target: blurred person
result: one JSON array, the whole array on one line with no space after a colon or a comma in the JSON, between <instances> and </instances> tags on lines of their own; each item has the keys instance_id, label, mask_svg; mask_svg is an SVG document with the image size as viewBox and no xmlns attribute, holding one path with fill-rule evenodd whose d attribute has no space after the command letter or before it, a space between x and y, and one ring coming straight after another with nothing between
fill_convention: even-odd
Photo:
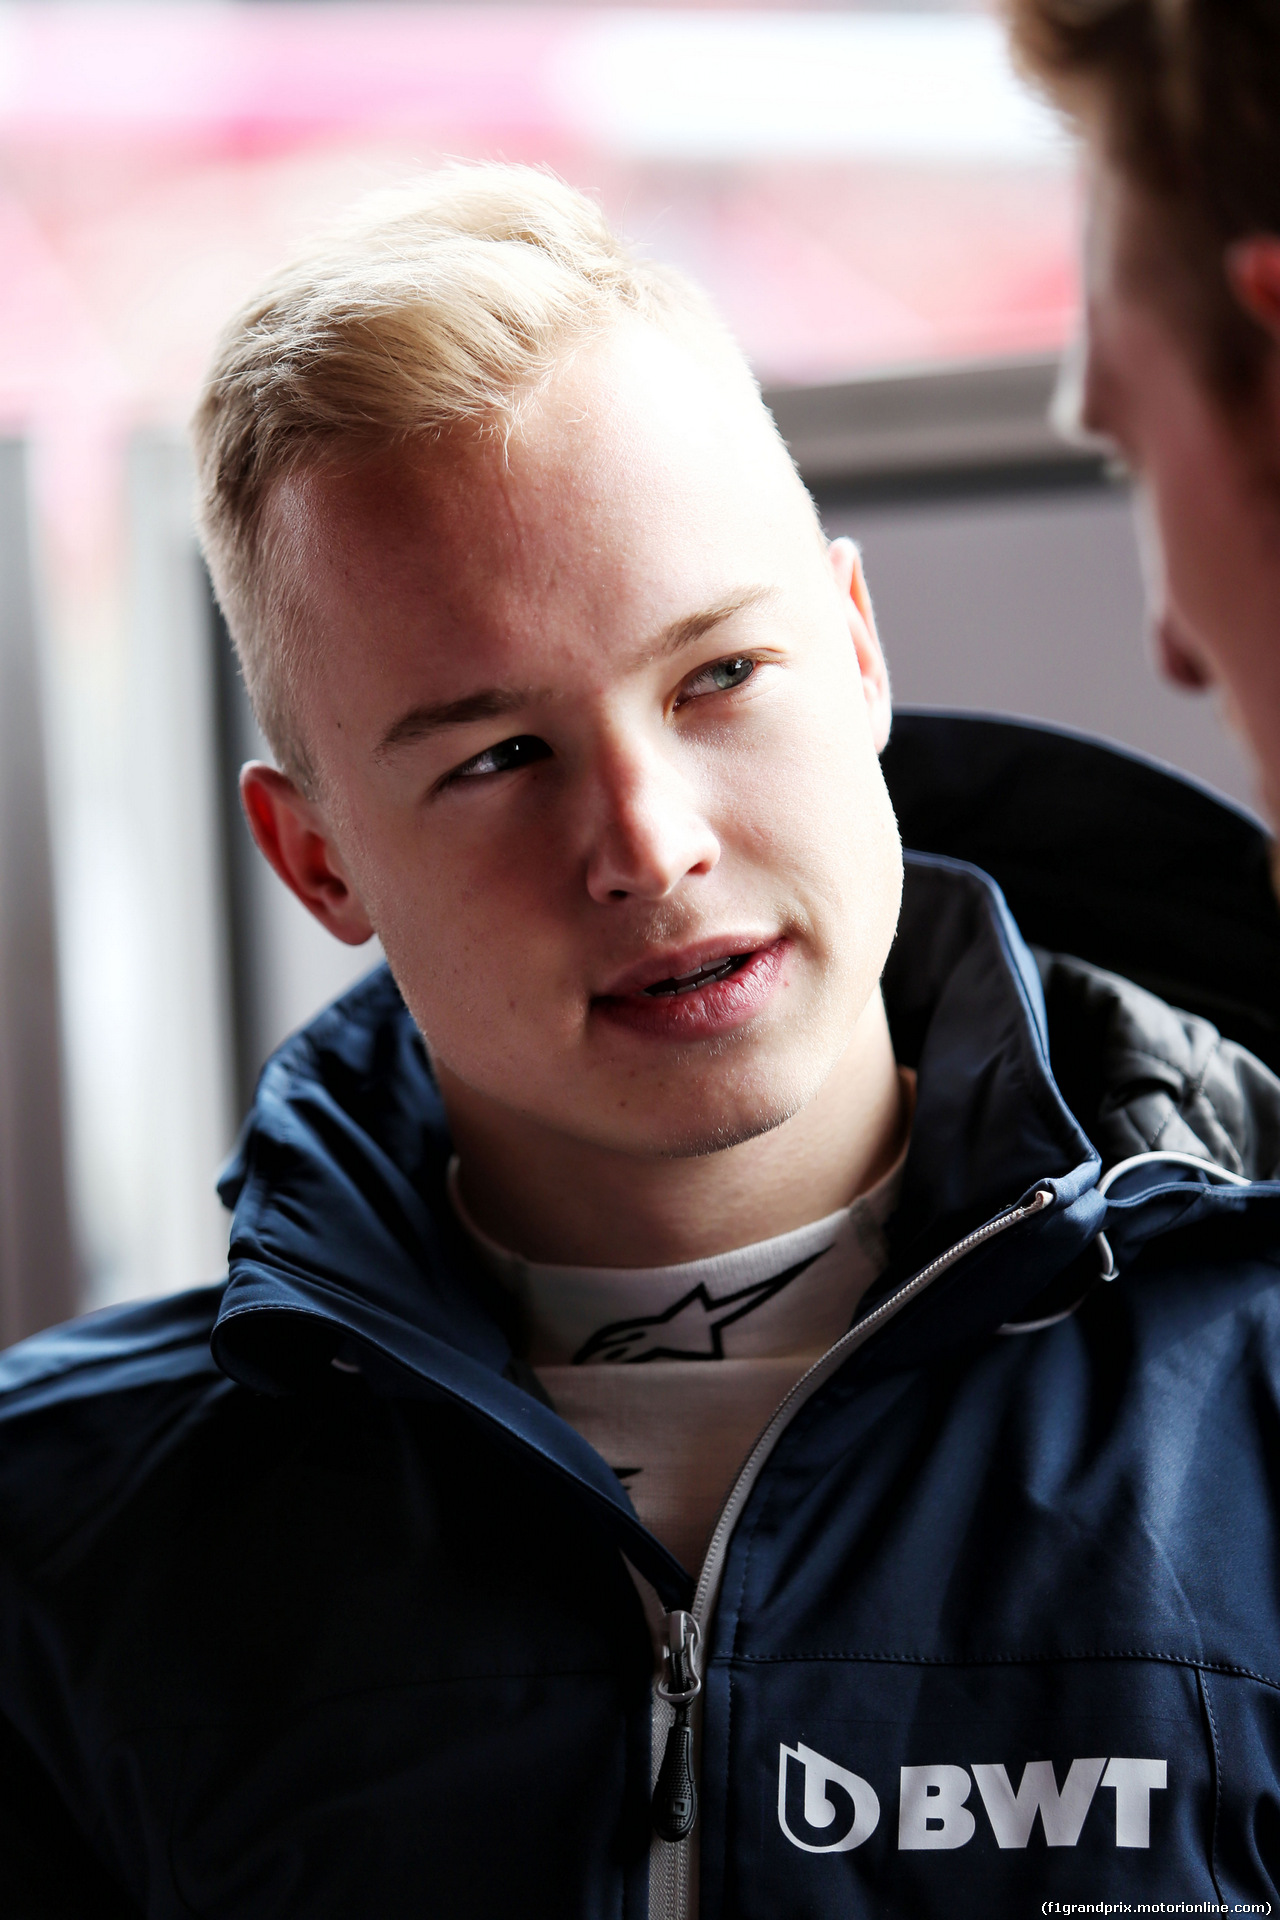
<instances>
[{"instance_id":1,"label":"blurred person","mask_svg":"<svg viewBox=\"0 0 1280 1920\"><path fill-rule=\"evenodd\" d=\"M224 335L196 422L205 548L276 763L244 769L247 817L278 875L339 940L380 935L389 959L271 1060L222 1190L235 1215L227 1283L108 1312L18 1346L0 1362L0 1911L37 1916L524 1916L1024 1913L1058 1901L1272 1895L1280 1766L1275 1686L1280 1081L1231 1038L1088 960L1028 949L994 881L965 861L903 852L881 765L890 725L889 681L856 551L826 538L738 350L699 294L625 250L590 202L536 171L458 168L368 205L270 283ZM1155 795L1227 865L1257 850L1249 823L1148 768L1035 731L945 720L907 728L891 748L898 799L926 837L967 817L1033 832L1065 943L1087 952L1099 918L1126 921L1174 983L1204 971L1165 927L1155 842L1124 869L1121 911L1086 806Z\"/></svg>"},{"instance_id":2,"label":"blurred person","mask_svg":"<svg viewBox=\"0 0 1280 1920\"><path fill-rule=\"evenodd\" d=\"M1115 443L1137 482L1157 659L1163 673L1181 687L1218 688L1227 717L1251 749L1265 811L1280 823L1280 4L1275 0L1005 0L1020 62L1084 132L1089 160L1089 211L1084 263L1085 322L1076 393L1062 396L1082 427Z\"/></svg>"}]
</instances>

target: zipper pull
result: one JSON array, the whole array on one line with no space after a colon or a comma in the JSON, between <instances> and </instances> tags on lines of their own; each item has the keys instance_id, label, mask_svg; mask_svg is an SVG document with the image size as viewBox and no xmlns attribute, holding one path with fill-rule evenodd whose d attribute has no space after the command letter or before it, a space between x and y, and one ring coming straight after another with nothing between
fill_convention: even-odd
<instances>
[{"instance_id":1,"label":"zipper pull","mask_svg":"<svg viewBox=\"0 0 1280 1920\"><path fill-rule=\"evenodd\" d=\"M675 1844L687 1838L696 1823L698 1808L697 1789L693 1765L693 1736L688 1714L703 1684L696 1664L700 1633L692 1614L677 1610L665 1616L664 1674L656 1684L656 1693L674 1707L675 1717L667 1735L663 1756L652 1798L652 1819L655 1832L663 1840Z\"/></svg>"}]
</instances>

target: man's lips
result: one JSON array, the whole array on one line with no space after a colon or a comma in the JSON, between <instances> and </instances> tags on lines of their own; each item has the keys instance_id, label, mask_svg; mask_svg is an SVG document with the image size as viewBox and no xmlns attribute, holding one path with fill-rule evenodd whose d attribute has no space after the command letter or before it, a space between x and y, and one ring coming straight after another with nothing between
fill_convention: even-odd
<instances>
[{"instance_id":1,"label":"man's lips","mask_svg":"<svg viewBox=\"0 0 1280 1920\"><path fill-rule=\"evenodd\" d=\"M728 976L752 957L752 950L747 950L702 967L686 975L671 976L644 989L645 994L654 997L673 997L698 990Z\"/></svg>"},{"instance_id":2,"label":"man's lips","mask_svg":"<svg viewBox=\"0 0 1280 1920\"><path fill-rule=\"evenodd\" d=\"M658 990L664 993L691 991L715 977L722 977L757 952L777 944L777 935L731 934L647 958L618 976L601 992L593 996L594 1000L613 1000Z\"/></svg>"},{"instance_id":3,"label":"man's lips","mask_svg":"<svg viewBox=\"0 0 1280 1920\"><path fill-rule=\"evenodd\" d=\"M764 1008L784 980L785 964L792 942L784 936L755 943L736 937L661 956L633 968L613 983L613 991L592 997L592 1012L610 1025L649 1039L689 1043L710 1039L749 1024Z\"/></svg>"}]
</instances>

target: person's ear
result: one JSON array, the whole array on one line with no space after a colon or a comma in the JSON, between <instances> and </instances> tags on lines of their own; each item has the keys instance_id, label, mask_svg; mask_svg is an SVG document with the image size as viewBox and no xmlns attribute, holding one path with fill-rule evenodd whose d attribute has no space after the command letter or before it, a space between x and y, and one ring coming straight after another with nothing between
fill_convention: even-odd
<instances>
[{"instance_id":1,"label":"person's ear","mask_svg":"<svg viewBox=\"0 0 1280 1920\"><path fill-rule=\"evenodd\" d=\"M374 929L342 863L322 813L284 774L262 762L248 762L240 774L241 800L254 840L274 871L315 918L335 937L346 944L359 945L371 938Z\"/></svg>"},{"instance_id":2,"label":"person's ear","mask_svg":"<svg viewBox=\"0 0 1280 1920\"><path fill-rule=\"evenodd\" d=\"M1276 343L1280 346L1280 236L1259 233L1229 245L1226 254L1226 268L1229 282L1237 299L1251 318L1268 332Z\"/></svg>"},{"instance_id":3,"label":"person's ear","mask_svg":"<svg viewBox=\"0 0 1280 1920\"><path fill-rule=\"evenodd\" d=\"M879 641L871 599L862 566L860 551L853 539L841 537L829 542L828 553L837 588L846 607L850 633L857 655L876 753L882 752L888 741L891 721L891 696L888 670Z\"/></svg>"}]
</instances>

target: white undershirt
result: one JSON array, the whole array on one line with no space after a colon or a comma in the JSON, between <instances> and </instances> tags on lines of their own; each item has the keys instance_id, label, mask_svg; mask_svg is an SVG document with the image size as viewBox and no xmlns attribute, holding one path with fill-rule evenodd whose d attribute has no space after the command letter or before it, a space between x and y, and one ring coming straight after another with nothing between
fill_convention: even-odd
<instances>
[{"instance_id":1,"label":"white undershirt","mask_svg":"<svg viewBox=\"0 0 1280 1920\"><path fill-rule=\"evenodd\" d=\"M850 1206L786 1234L702 1260L657 1268L593 1268L532 1262L492 1241L471 1221L459 1192L457 1159L449 1167L450 1202L485 1262L522 1304L529 1340L529 1360L556 1411L588 1440L621 1478L641 1520L696 1574L718 1513L748 1452L791 1386L851 1325L858 1302L882 1271L886 1260L883 1229L899 1190L905 1148L889 1174Z\"/></svg>"}]
</instances>

